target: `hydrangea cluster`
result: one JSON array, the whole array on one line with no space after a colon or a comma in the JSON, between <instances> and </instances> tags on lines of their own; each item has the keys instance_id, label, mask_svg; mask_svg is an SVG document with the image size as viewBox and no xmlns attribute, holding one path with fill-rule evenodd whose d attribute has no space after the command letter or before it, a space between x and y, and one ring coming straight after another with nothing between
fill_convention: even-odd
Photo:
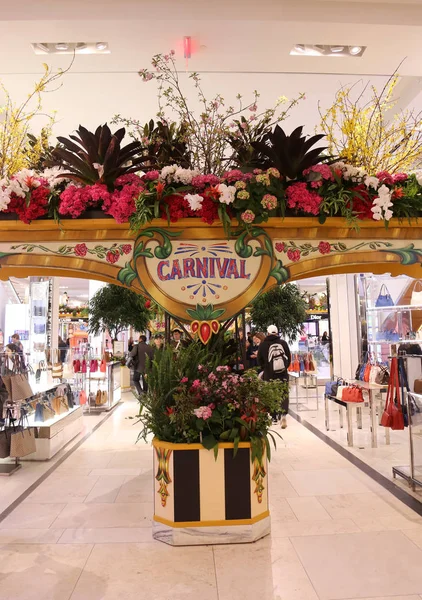
<instances>
[{"instance_id":1,"label":"hydrangea cluster","mask_svg":"<svg viewBox=\"0 0 422 600\"><path fill-rule=\"evenodd\" d=\"M287 188L286 194L288 207L310 214L316 215L319 213L319 209L322 199L318 193L309 190L306 183L301 182L299 183L294 183Z\"/></svg>"}]
</instances>

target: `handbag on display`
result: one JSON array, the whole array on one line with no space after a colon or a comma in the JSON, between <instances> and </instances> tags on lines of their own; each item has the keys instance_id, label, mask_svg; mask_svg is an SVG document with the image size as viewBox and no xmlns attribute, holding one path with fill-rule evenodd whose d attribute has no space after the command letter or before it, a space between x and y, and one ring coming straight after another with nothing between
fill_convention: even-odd
<instances>
[{"instance_id":1,"label":"handbag on display","mask_svg":"<svg viewBox=\"0 0 422 600\"><path fill-rule=\"evenodd\" d=\"M57 396L53 399L52 403L52 407L57 416L63 414L68 411L68 406L63 396Z\"/></svg>"},{"instance_id":2,"label":"handbag on display","mask_svg":"<svg viewBox=\"0 0 422 600\"><path fill-rule=\"evenodd\" d=\"M337 399L342 400L343 398L343 391L349 386L343 385L339 385L337 389L336 397Z\"/></svg>"},{"instance_id":3,"label":"handbag on display","mask_svg":"<svg viewBox=\"0 0 422 600\"><path fill-rule=\"evenodd\" d=\"M34 422L43 422L44 420L44 413L43 406L41 402L37 402L35 410Z\"/></svg>"},{"instance_id":4,"label":"handbag on display","mask_svg":"<svg viewBox=\"0 0 422 600\"><path fill-rule=\"evenodd\" d=\"M386 401L384 411L381 420L381 425L392 429L393 430L403 430L405 426L404 421L404 417L400 400L400 389L397 357L393 357L391 361L391 369Z\"/></svg>"},{"instance_id":5,"label":"handbag on display","mask_svg":"<svg viewBox=\"0 0 422 600\"><path fill-rule=\"evenodd\" d=\"M354 385L343 388L342 396L342 400L346 402L360 403L364 402L363 391L361 387Z\"/></svg>"},{"instance_id":6,"label":"handbag on display","mask_svg":"<svg viewBox=\"0 0 422 600\"><path fill-rule=\"evenodd\" d=\"M394 303L390 294L385 284L384 283L381 287L378 297L375 303L375 307L393 307Z\"/></svg>"},{"instance_id":7,"label":"handbag on display","mask_svg":"<svg viewBox=\"0 0 422 600\"><path fill-rule=\"evenodd\" d=\"M378 374L380 371L380 366L377 364L373 365L372 365L369 378L369 383L373 384L376 383L376 378Z\"/></svg>"},{"instance_id":8,"label":"handbag on display","mask_svg":"<svg viewBox=\"0 0 422 600\"><path fill-rule=\"evenodd\" d=\"M414 284L411 297L411 302L409 303L413 306L422 306L422 284L421 280L417 280ZM417 291L416 287L419 287L419 291Z\"/></svg>"},{"instance_id":9,"label":"handbag on display","mask_svg":"<svg viewBox=\"0 0 422 600\"><path fill-rule=\"evenodd\" d=\"M107 391L103 390L101 394L101 403L102 405L106 404L108 400L108 396Z\"/></svg>"},{"instance_id":10,"label":"handbag on display","mask_svg":"<svg viewBox=\"0 0 422 600\"><path fill-rule=\"evenodd\" d=\"M315 364L314 359L312 354L310 354L309 361L309 371L311 372L315 372L317 370Z\"/></svg>"},{"instance_id":11,"label":"handbag on display","mask_svg":"<svg viewBox=\"0 0 422 600\"><path fill-rule=\"evenodd\" d=\"M103 358L100 365L100 372L105 373L107 369L107 362L105 358Z\"/></svg>"},{"instance_id":12,"label":"handbag on display","mask_svg":"<svg viewBox=\"0 0 422 600\"><path fill-rule=\"evenodd\" d=\"M77 373L81 371L81 361L79 359L75 359L73 362L73 367L74 373Z\"/></svg>"},{"instance_id":13,"label":"handbag on display","mask_svg":"<svg viewBox=\"0 0 422 600\"><path fill-rule=\"evenodd\" d=\"M414 384L414 393L419 394L417 395L422 395L422 379L415 379Z\"/></svg>"},{"instance_id":14,"label":"handbag on display","mask_svg":"<svg viewBox=\"0 0 422 600\"><path fill-rule=\"evenodd\" d=\"M90 372L94 373L98 371L98 360L96 359L92 359L90 362Z\"/></svg>"},{"instance_id":15,"label":"handbag on display","mask_svg":"<svg viewBox=\"0 0 422 600\"><path fill-rule=\"evenodd\" d=\"M43 421L47 421L53 419L56 415L55 411L53 409L50 405L51 404L43 402Z\"/></svg>"},{"instance_id":16,"label":"handbag on display","mask_svg":"<svg viewBox=\"0 0 422 600\"><path fill-rule=\"evenodd\" d=\"M87 373L87 363L85 359L83 359L81 365L81 372L83 373Z\"/></svg>"},{"instance_id":17,"label":"handbag on display","mask_svg":"<svg viewBox=\"0 0 422 600\"><path fill-rule=\"evenodd\" d=\"M85 390L81 390L79 394L79 404L82 406L86 404L87 402L87 398Z\"/></svg>"},{"instance_id":18,"label":"handbag on display","mask_svg":"<svg viewBox=\"0 0 422 600\"><path fill-rule=\"evenodd\" d=\"M99 406L100 405L102 404L102 395L101 390L98 389L95 398L95 405ZM90 403L91 405L91 402Z\"/></svg>"},{"instance_id":19,"label":"handbag on display","mask_svg":"<svg viewBox=\"0 0 422 600\"><path fill-rule=\"evenodd\" d=\"M379 371L376 376L375 379L375 383L379 385L388 385L389 381L390 375L388 368L383 365L379 365Z\"/></svg>"},{"instance_id":20,"label":"handbag on display","mask_svg":"<svg viewBox=\"0 0 422 600\"><path fill-rule=\"evenodd\" d=\"M36 452L36 448L35 435L33 429L27 428L20 431L13 432L11 435L10 452L10 457L15 458L20 458Z\"/></svg>"},{"instance_id":21,"label":"handbag on display","mask_svg":"<svg viewBox=\"0 0 422 600\"><path fill-rule=\"evenodd\" d=\"M17 401L24 400L33 396L33 392L31 387L28 381L27 375L23 373L17 373L12 375L11 376L10 382L11 384L11 401Z\"/></svg>"},{"instance_id":22,"label":"handbag on display","mask_svg":"<svg viewBox=\"0 0 422 600\"><path fill-rule=\"evenodd\" d=\"M362 382L363 381L367 383L369 382L371 370L372 365L371 364L368 359L368 361L365 366Z\"/></svg>"},{"instance_id":23,"label":"handbag on display","mask_svg":"<svg viewBox=\"0 0 422 600\"><path fill-rule=\"evenodd\" d=\"M10 448L11 440L10 436L11 434L10 429L7 427L0 431L0 459L7 458L10 456Z\"/></svg>"}]
</instances>

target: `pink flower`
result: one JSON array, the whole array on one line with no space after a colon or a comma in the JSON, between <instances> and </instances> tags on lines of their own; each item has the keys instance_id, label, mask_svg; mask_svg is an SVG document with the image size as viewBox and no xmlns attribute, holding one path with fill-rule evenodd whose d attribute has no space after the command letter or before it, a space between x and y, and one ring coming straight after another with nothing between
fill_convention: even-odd
<instances>
[{"instance_id":1,"label":"pink flower","mask_svg":"<svg viewBox=\"0 0 422 600\"><path fill-rule=\"evenodd\" d=\"M331 251L331 246L329 242L327 242L321 241L318 246L318 249L321 254L329 254Z\"/></svg>"},{"instance_id":2,"label":"pink flower","mask_svg":"<svg viewBox=\"0 0 422 600\"><path fill-rule=\"evenodd\" d=\"M131 173L123 175L116 179L115 184L116 186L133 185L143 188L144 186L142 179L137 175L133 173Z\"/></svg>"},{"instance_id":3,"label":"pink flower","mask_svg":"<svg viewBox=\"0 0 422 600\"><path fill-rule=\"evenodd\" d=\"M220 178L214 175L210 174L206 175L198 175L192 178L192 182L191 183L193 187L202 189L207 185L214 186L219 184L220 182Z\"/></svg>"},{"instance_id":4,"label":"pink flower","mask_svg":"<svg viewBox=\"0 0 422 600\"><path fill-rule=\"evenodd\" d=\"M251 210L247 210L242 213L241 214L241 218L243 222L247 223L251 223L253 222L255 218L255 214Z\"/></svg>"},{"instance_id":5,"label":"pink flower","mask_svg":"<svg viewBox=\"0 0 422 600\"><path fill-rule=\"evenodd\" d=\"M198 389L196 388L200 387L201 383L199 379L197 379L192 382L192 388L194 389Z\"/></svg>"},{"instance_id":6,"label":"pink flower","mask_svg":"<svg viewBox=\"0 0 422 600\"><path fill-rule=\"evenodd\" d=\"M88 207L92 205L92 200L90 192L90 185L82 188L74 185L69 185L60 195L59 213L62 215L69 215L73 218L79 217L82 213L86 211Z\"/></svg>"},{"instance_id":7,"label":"pink flower","mask_svg":"<svg viewBox=\"0 0 422 600\"><path fill-rule=\"evenodd\" d=\"M323 183L323 180L327 180L334 181L333 173L331 169L328 165L324 164L317 164L303 171L303 175L306 176L310 174L313 175L309 178L311 187L316 188L320 187Z\"/></svg>"},{"instance_id":8,"label":"pink flower","mask_svg":"<svg viewBox=\"0 0 422 600\"><path fill-rule=\"evenodd\" d=\"M280 253L285 251L285 246L284 242L278 242L275 244L275 248L277 252L281 252Z\"/></svg>"},{"instance_id":9,"label":"pink flower","mask_svg":"<svg viewBox=\"0 0 422 600\"><path fill-rule=\"evenodd\" d=\"M229 366L219 365L221 366L217 366L216 371L219 372L229 372L230 370Z\"/></svg>"},{"instance_id":10,"label":"pink flower","mask_svg":"<svg viewBox=\"0 0 422 600\"><path fill-rule=\"evenodd\" d=\"M111 264L112 264L116 263L119 259L120 257L120 253L116 250L112 251L108 251L106 255L106 261Z\"/></svg>"},{"instance_id":11,"label":"pink flower","mask_svg":"<svg viewBox=\"0 0 422 600\"><path fill-rule=\"evenodd\" d=\"M244 173L238 169L235 169L228 171L223 174L222 179L224 179L231 183L232 182L239 181L243 181L244 179Z\"/></svg>"},{"instance_id":12,"label":"pink flower","mask_svg":"<svg viewBox=\"0 0 422 600\"><path fill-rule=\"evenodd\" d=\"M322 199L320 195L313 191L309 191L307 188L307 184L302 182L292 184L288 187L286 192L287 202L287 206L290 208L295 208L306 213L317 215L319 211L319 209Z\"/></svg>"},{"instance_id":13,"label":"pink flower","mask_svg":"<svg viewBox=\"0 0 422 600\"><path fill-rule=\"evenodd\" d=\"M146 181L154 181L159 179L159 171L155 170L153 170L148 172L143 176L143 180Z\"/></svg>"},{"instance_id":14,"label":"pink flower","mask_svg":"<svg viewBox=\"0 0 422 600\"><path fill-rule=\"evenodd\" d=\"M378 173L377 172L376 176L380 181L383 184L390 185L390 186L394 184L394 179L392 175L386 171L382 171Z\"/></svg>"},{"instance_id":15,"label":"pink flower","mask_svg":"<svg viewBox=\"0 0 422 600\"><path fill-rule=\"evenodd\" d=\"M273 195L269 194L265 194L262 199L261 202L262 206L268 210L274 210L277 206L277 198Z\"/></svg>"},{"instance_id":16,"label":"pink flower","mask_svg":"<svg viewBox=\"0 0 422 600\"><path fill-rule=\"evenodd\" d=\"M249 107L249 110L252 112L256 112L257 110L257 104L255 103Z\"/></svg>"},{"instance_id":17,"label":"pink flower","mask_svg":"<svg viewBox=\"0 0 422 600\"><path fill-rule=\"evenodd\" d=\"M79 243L81 244L76 244L74 248L74 254L77 256L81 257L85 257L87 253L88 249L85 243Z\"/></svg>"},{"instance_id":18,"label":"pink flower","mask_svg":"<svg viewBox=\"0 0 422 600\"><path fill-rule=\"evenodd\" d=\"M188 378L187 377L183 377L180 382L182 383L186 383L188 382Z\"/></svg>"},{"instance_id":19,"label":"pink flower","mask_svg":"<svg viewBox=\"0 0 422 600\"><path fill-rule=\"evenodd\" d=\"M202 406L193 411L196 417L205 420L209 419L212 415L212 409L208 406Z\"/></svg>"},{"instance_id":20,"label":"pink flower","mask_svg":"<svg viewBox=\"0 0 422 600\"><path fill-rule=\"evenodd\" d=\"M132 250L132 246L129 244L126 244L122 245L121 249L124 254L130 254Z\"/></svg>"},{"instance_id":21,"label":"pink flower","mask_svg":"<svg viewBox=\"0 0 422 600\"><path fill-rule=\"evenodd\" d=\"M301 256L300 250L296 249L295 250L291 249L290 248L287 252L287 257L293 262L297 262L300 260Z\"/></svg>"},{"instance_id":22,"label":"pink flower","mask_svg":"<svg viewBox=\"0 0 422 600\"><path fill-rule=\"evenodd\" d=\"M397 173L393 175L393 179L394 183L397 183L406 181L408 179L408 175L404 173Z\"/></svg>"},{"instance_id":23,"label":"pink flower","mask_svg":"<svg viewBox=\"0 0 422 600\"><path fill-rule=\"evenodd\" d=\"M273 176L275 178L279 179L281 176L279 170L273 167L272 167L268 169L267 170L266 174L269 175Z\"/></svg>"}]
</instances>

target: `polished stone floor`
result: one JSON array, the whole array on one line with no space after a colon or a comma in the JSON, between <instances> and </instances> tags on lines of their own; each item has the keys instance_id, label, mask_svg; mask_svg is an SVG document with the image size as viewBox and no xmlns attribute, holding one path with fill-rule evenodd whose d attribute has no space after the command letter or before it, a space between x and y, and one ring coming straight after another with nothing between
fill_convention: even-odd
<instances>
[{"instance_id":1,"label":"polished stone floor","mask_svg":"<svg viewBox=\"0 0 422 600\"><path fill-rule=\"evenodd\" d=\"M151 538L152 490L152 454L149 446L134 443L139 429L133 420L137 404L129 398L97 430L0 524L0 600L7 600L232 600L350 600L360 598L414 600L422 598L422 519L291 418L270 466L272 536L250 545L172 548ZM0 498L4 483L0 479Z\"/></svg>"}]
</instances>

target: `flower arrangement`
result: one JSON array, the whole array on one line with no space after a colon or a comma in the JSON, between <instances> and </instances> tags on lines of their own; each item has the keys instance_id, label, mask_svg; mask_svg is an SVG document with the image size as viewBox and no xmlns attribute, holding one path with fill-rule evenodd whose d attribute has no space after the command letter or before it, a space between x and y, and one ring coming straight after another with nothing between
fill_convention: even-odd
<instances>
[{"instance_id":1,"label":"flower arrangement","mask_svg":"<svg viewBox=\"0 0 422 600\"><path fill-rule=\"evenodd\" d=\"M322 133L307 138L299 126L288 136L279 125L304 95L288 103L286 98L279 99L273 108L260 111L258 107L259 93L254 91L251 102L245 104L239 95L237 108L227 107L221 95L206 100L198 74L189 75L202 106L200 115L195 115L182 91L173 53L153 57L153 71L141 70L143 81L158 81L158 122L151 121L143 127L136 121L116 116L113 122L124 122L133 141L124 147L125 127L113 132L105 123L92 132L80 126L72 139L58 138L61 145L52 152L52 169L41 169L38 159L36 169L29 169L18 161L0 181L0 212L12 213L25 222L44 217L80 217L92 209L99 209L120 223L129 223L133 231L138 231L154 218L173 223L186 218L198 218L209 225L220 220L228 236L232 227L239 229L266 222L269 217L292 215L317 217L322 224L327 217L342 216L351 226L358 227L360 220L370 219L388 224L391 218L412 219L422 215L422 173L410 170L418 165L422 148L421 121L418 115L406 115L387 124L382 118L392 105L392 93L397 79L395 75L380 94L373 89L373 99L363 107L351 101L351 89L339 92L333 106L322 118ZM172 122L166 111L178 117L179 123ZM337 128L342 132L341 141L335 137ZM377 146L378 138L386 142Z\"/></svg>"},{"instance_id":2,"label":"flower arrangement","mask_svg":"<svg viewBox=\"0 0 422 600\"><path fill-rule=\"evenodd\" d=\"M175 356L172 348L164 348L157 351L149 368L148 376L149 392L139 399L141 408L140 417L143 427L139 437L146 440L151 433L162 441L177 443L202 443L205 448L218 451L218 442L232 442L236 451L240 441L250 441L252 449L252 459L262 456L265 447L270 459L271 453L269 440L276 441L271 431L271 413L279 411L284 394L288 393L287 384L279 381L263 382L253 370L235 374L229 366L217 364L223 360L217 352L211 353L197 342L193 342Z\"/></svg>"}]
</instances>

